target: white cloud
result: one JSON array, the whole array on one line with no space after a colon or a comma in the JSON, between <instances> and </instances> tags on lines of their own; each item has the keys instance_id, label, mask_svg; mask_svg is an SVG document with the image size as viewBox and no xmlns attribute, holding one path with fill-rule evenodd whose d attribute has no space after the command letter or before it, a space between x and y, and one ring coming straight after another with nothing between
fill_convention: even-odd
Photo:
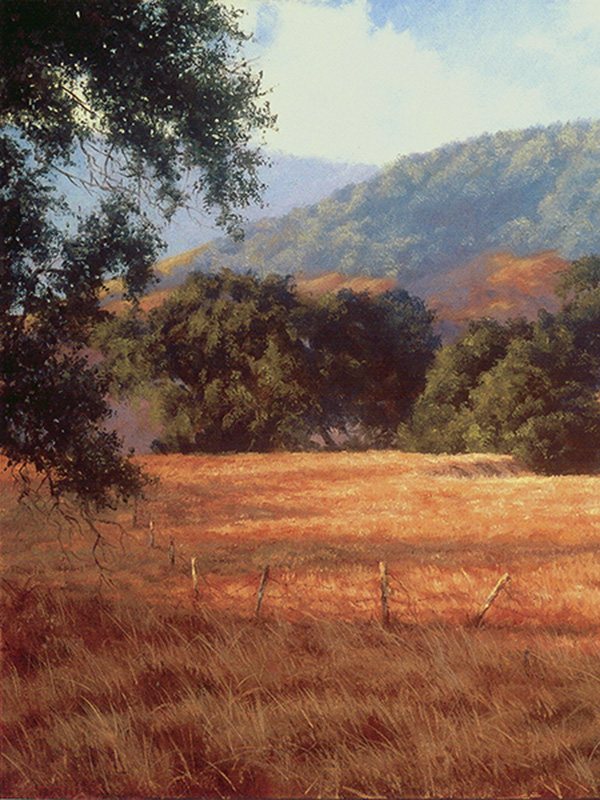
<instances>
[{"instance_id":1,"label":"white cloud","mask_svg":"<svg viewBox=\"0 0 600 800\"><path fill-rule=\"evenodd\" d=\"M556 39L547 34L539 32L530 32L517 39L516 44L518 48L542 54L553 57L556 53Z\"/></svg>"},{"instance_id":2,"label":"white cloud","mask_svg":"<svg viewBox=\"0 0 600 800\"><path fill-rule=\"evenodd\" d=\"M408 30L398 31L390 24L376 29L369 18L367 0L353 0L334 7L317 0L244 0L255 29L259 32L267 10L271 34L258 62L264 73L264 85L274 87L270 103L279 117L278 130L268 136L272 147L299 155L356 162L386 163L401 153L427 150L446 142L497 130L556 121L568 113L570 117L585 116L585 108L594 106L596 65L580 63L572 46L573 32L584 20L600 22L600 0L564 0L568 19L561 32L542 20L538 30L522 30L509 18L501 35L509 45L501 70L491 72L468 48L458 61ZM492 43L483 31L479 45L483 52ZM564 72L564 64L572 64L573 75ZM520 53L513 69L510 61L516 52Z\"/></svg>"},{"instance_id":3,"label":"white cloud","mask_svg":"<svg viewBox=\"0 0 600 800\"><path fill-rule=\"evenodd\" d=\"M569 0L567 11L567 23L569 30L575 33L590 32L597 33L600 26L600 2L597 0Z\"/></svg>"}]
</instances>

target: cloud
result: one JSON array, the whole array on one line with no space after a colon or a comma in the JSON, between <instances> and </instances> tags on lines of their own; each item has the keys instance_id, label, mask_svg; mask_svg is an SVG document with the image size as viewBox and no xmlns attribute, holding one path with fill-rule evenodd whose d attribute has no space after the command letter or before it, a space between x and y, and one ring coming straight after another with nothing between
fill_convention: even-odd
<instances>
[{"instance_id":1,"label":"cloud","mask_svg":"<svg viewBox=\"0 0 600 800\"><path fill-rule=\"evenodd\" d=\"M558 28L556 15L534 28L521 30L510 15L502 19L500 2L489 4L504 27L493 29L482 24L476 48L469 20L462 14L463 29L456 27L452 47L411 28L399 30L389 21L378 28L373 24L367 0L350 0L334 5L316 0L244 0L258 37L254 47L264 74L264 85L272 87L271 105L279 117L277 131L269 135L270 145L285 152L351 162L387 163L401 153L429 150L446 142L502 129L549 123L568 116L585 116L585 109L594 106L586 96L597 75L596 63L573 63L579 54L572 41L585 21L600 23L600 4L595 0L560 0L564 26ZM461 15L449 14L455 26ZM461 36L469 46L460 49ZM565 63L573 66L565 74Z\"/></svg>"},{"instance_id":2,"label":"cloud","mask_svg":"<svg viewBox=\"0 0 600 800\"><path fill-rule=\"evenodd\" d=\"M596 0L570 0L567 7L567 24L570 31L577 34L587 32L597 34L600 27L600 3Z\"/></svg>"}]
</instances>

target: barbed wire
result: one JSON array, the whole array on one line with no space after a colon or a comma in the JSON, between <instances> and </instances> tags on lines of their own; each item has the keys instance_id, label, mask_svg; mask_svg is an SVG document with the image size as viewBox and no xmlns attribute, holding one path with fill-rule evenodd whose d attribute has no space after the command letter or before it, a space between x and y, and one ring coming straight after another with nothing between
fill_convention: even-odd
<instances>
[{"instance_id":1,"label":"barbed wire","mask_svg":"<svg viewBox=\"0 0 600 800\"><path fill-rule=\"evenodd\" d=\"M271 606L281 603L287 613L299 614L318 619L312 611L326 608L331 614L333 597L336 613L343 613L343 607L354 609L362 614L368 612L373 616L381 611L381 601L377 590L379 581L375 575L362 584L362 596L343 593L339 586L328 585L315 586L314 575L312 580L304 582L301 577L286 575L286 568L274 566L269 573L267 581L266 602ZM456 613L454 606L460 606L466 616L471 617L483 599L458 588L418 595L407 587L405 582L392 570L388 570L387 574L392 590L389 600L395 618L411 618L416 624L422 620L423 615L436 614L436 606L446 608L450 605L452 614ZM262 570L256 566L256 571L249 574L227 574L199 571L193 593L195 599L206 599L206 593L198 585L199 580L209 592L216 594L223 600L229 598L235 603L239 602L238 598L253 588L252 601L259 589ZM504 588L503 597L510 602L498 603L496 608L502 612L504 619L507 614L528 622L543 622L543 615L525 606L535 602L535 592L522 593L512 585ZM179 551L175 554L179 567L179 573L193 576L188 571L192 556ZM303 582L310 595L308 603L297 602L302 596ZM161 553L169 553L169 547L154 544L153 549ZM223 582L215 578L222 574Z\"/></svg>"}]
</instances>

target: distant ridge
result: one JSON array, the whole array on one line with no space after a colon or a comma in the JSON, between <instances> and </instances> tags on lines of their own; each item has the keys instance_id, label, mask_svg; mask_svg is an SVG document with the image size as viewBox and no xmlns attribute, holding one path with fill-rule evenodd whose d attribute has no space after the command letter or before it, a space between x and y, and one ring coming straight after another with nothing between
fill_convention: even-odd
<instances>
[{"instance_id":1,"label":"distant ridge","mask_svg":"<svg viewBox=\"0 0 600 800\"><path fill-rule=\"evenodd\" d=\"M520 257L551 250L561 258L571 259L600 250L600 121L581 122L497 133L445 146L424 154L403 157L367 181L340 189L316 204L250 225L242 245L223 239L213 241L194 263L196 269L213 270L222 266L265 273L315 275L328 272L394 278L398 284L430 293L434 279L489 252L508 252Z\"/></svg>"},{"instance_id":2,"label":"distant ridge","mask_svg":"<svg viewBox=\"0 0 600 800\"><path fill-rule=\"evenodd\" d=\"M147 309L159 303L194 270L217 270L224 266L237 270L295 275L300 291L315 294L347 288L377 293L398 285L424 298L435 309L447 332L456 329L470 316L535 317L540 307L555 309L554 289L557 276L573 258L600 252L600 121L579 122L498 133L443 147L428 153L403 157L365 181L340 188L316 204L297 208L283 216L262 219L250 224L242 245L223 237L167 258L157 264L158 286L142 303ZM302 162L295 176L312 174L317 164ZM332 179L348 174L341 168Z\"/></svg>"}]
</instances>

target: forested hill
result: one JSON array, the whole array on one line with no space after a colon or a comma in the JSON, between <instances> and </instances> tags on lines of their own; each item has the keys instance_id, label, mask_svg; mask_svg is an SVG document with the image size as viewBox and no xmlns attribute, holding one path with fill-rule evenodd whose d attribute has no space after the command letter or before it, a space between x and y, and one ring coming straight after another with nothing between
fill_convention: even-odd
<instances>
[{"instance_id":1,"label":"forested hill","mask_svg":"<svg viewBox=\"0 0 600 800\"><path fill-rule=\"evenodd\" d=\"M429 281L476 258L484 252L504 250L521 256L543 250L553 250L568 260L600 250L600 121L582 122L486 135L461 143L450 144L428 153L403 157L368 181L342 189L315 205L251 225L241 246L225 239L213 242L196 257L193 267L213 270L223 266L266 273L311 275L328 271L394 277L400 284L428 294Z\"/></svg>"}]
</instances>

